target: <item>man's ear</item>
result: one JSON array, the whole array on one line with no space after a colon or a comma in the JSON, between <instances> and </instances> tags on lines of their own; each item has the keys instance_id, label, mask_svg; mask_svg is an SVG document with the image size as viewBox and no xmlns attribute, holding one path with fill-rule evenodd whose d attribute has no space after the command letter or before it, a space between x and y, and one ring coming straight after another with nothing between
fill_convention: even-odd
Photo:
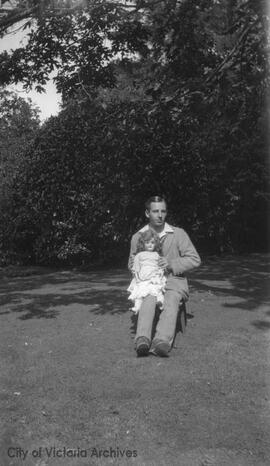
<instances>
[{"instance_id":1,"label":"man's ear","mask_svg":"<svg viewBox=\"0 0 270 466\"><path fill-rule=\"evenodd\" d=\"M149 217L149 212L146 208L145 213L145 215L148 219Z\"/></svg>"}]
</instances>

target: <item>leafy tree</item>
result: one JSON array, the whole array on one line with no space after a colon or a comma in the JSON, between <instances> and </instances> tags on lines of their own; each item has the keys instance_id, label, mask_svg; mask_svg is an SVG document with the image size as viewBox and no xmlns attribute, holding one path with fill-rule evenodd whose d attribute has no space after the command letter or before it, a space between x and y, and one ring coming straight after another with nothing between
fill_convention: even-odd
<instances>
[{"instance_id":1,"label":"leafy tree","mask_svg":"<svg viewBox=\"0 0 270 466\"><path fill-rule=\"evenodd\" d=\"M200 235L210 244L212 239L217 245L219 250L247 249L253 243L253 248L266 243L267 228L266 223L269 194L267 187L267 171L266 167L267 153L266 128L267 115L265 106L267 91L269 87L269 47L267 35L269 21L263 2L245 1L208 2L202 1L191 4L182 1L166 16L166 12L158 13L153 27L156 46L153 49L157 60L162 61L163 66L159 68L159 91L154 108L160 112L160 101L173 112L181 128L197 141L193 146L200 154L205 168L201 175L206 186L203 193L205 218L200 228Z\"/></svg>"},{"instance_id":2,"label":"leafy tree","mask_svg":"<svg viewBox=\"0 0 270 466\"><path fill-rule=\"evenodd\" d=\"M3 182L5 178L9 178L14 172L19 163L22 151L33 138L40 124L39 115L39 109L35 106L33 104L30 99L26 100L20 97L14 92L9 91L6 89L0 89L0 155L1 177Z\"/></svg>"},{"instance_id":3,"label":"leafy tree","mask_svg":"<svg viewBox=\"0 0 270 466\"><path fill-rule=\"evenodd\" d=\"M179 160L180 141L175 141L174 152L164 151L164 147L177 130L175 123L162 113L152 121L148 114L151 108L150 103L136 100L119 102L113 101L106 103L98 98L90 104L73 102L56 118L51 119L41 130L32 148L28 153L25 169L15 178L10 214L13 219L6 244L7 249L15 251L28 251L29 257L40 262L67 258L71 260L73 256L83 251L88 252L92 258L110 258L126 250L132 230L138 226L141 220L141 209L145 195L150 195L155 190L161 191L167 189L169 195L173 196L173 188L185 180L185 172L193 172L193 178L189 189L194 193L194 206L201 193L195 190L201 169L199 156L184 160L184 156ZM180 167L178 179L172 184L172 173Z\"/></svg>"},{"instance_id":4,"label":"leafy tree","mask_svg":"<svg viewBox=\"0 0 270 466\"><path fill-rule=\"evenodd\" d=\"M267 31L267 17L261 2L236 0L216 1L211 0L181 1L153 1L135 2L129 10L114 2L85 2L81 9L57 16L45 9L31 32L28 45L16 53L2 55L2 81L23 80L27 86L35 81L43 85L54 66L58 69L56 81L64 96L64 110L42 128L27 156L26 167L15 180L11 200L9 234L5 236L5 249L18 253L23 250L35 261L51 261L61 257L73 260L76 254L87 253L93 258L117 254L118 248L124 254L131 233L142 221L141 207L146 196L159 192L166 194L171 208L171 220L187 228L200 247L213 252L255 250L266 248L266 216L268 200L266 158L267 150L266 131L267 113L264 101L269 83ZM31 56L38 66L34 75L32 66L28 68L25 58ZM51 34L46 37L44 24Z\"/></svg>"},{"instance_id":5,"label":"leafy tree","mask_svg":"<svg viewBox=\"0 0 270 466\"><path fill-rule=\"evenodd\" d=\"M90 102L73 100L59 116L51 119L42 128L27 154L25 167L15 179L9 211L10 227L5 244L6 249L16 254L26 253L32 261L47 263L61 260L102 259L118 259L126 254L131 233L143 223L143 205L145 198L157 192L166 194L170 207L170 220L187 228L198 245L208 251L257 250L267 243L264 234L266 183L263 160L265 149L261 132L256 125L251 135L252 142L240 130L232 144L231 127L223 128L222 119L213 127L201 117L200 121L190 114L190 107L180 115L174 109L172 101L165 103L159 111L153 111L152 98L141 99L141 90L130 99L121 86L110 95L102 93Z\"/></svg>"},{"instance_id":6,"label":"leafy tree","mask_svg":"<svg viewBox=\"0 0 270 466\"><path fill-rule=\"evenodd\" d=\"M11 219L9 210L12 187L14 180L22 168L24 163L24 152L34 138L40 124L39 115L39 109L32 103L30 99L26 100L18 96L17 94L6 89L1 89L0 92L0 202L1 220L0 243L1 250L3 235L8 234ZM2 258L9 252L3 247Z\"/></svg>"},{"instance_id":7,"label":"leafy tree","mask_svg":"<svg viewBox=\"0 0 270 466\"><path fill-rule=\"evenodd\" d=\"M18 2L18 7L4 18L2 22L5 31L5 24L16 20L18 14L28 20L24 27L30 27L27 45L10 52L3 52L0 57L1 68L0 77L0 83L5 84L23 82L25 87L30 87L35 83L37 91L44 92L44 86L51 76L53 70L56 75L54 79L58 90L63 93L64 99L87 86L94 86L101 85L109 88L115 84L115 78L110 61L120 53L127 54L139 52L144 49L147 32L137 16L128 16L129 7L124 2L90 0L81 2L71 1L59 1L27 2L27 9L24 2Z\"/></svg>"},{"instance_id":8,"label":"leafy tree","mask_svg":"<svg viewBox=\"0 0 270 466\"><path fill-rule=\"evenodd\" d=\"M136 1L132 2L91 0L79 1L63 0L23 1L17 0L17 6L2 18L4 28L5 21L14 22L23 13L29 27L28 42L25 46L9 53L3 52L0 56L1 69L0 80L3 84L23 82L26 87L36 86L41 93L54 70L57 88L62 93L65 100L78 92L84 92L86 98L92 94L92 89L100 86L109 87L116 86L117 80L112 62L121 55L127 61L139 61L143 70L146 62L151 63L150 77L153 96L158 98L162 92L175 91L181 94L202 91L205 96L217 86L226 91L234 76L239 86L244 88L243 77L248 73L260 80L260 70L265 68L266 58L264 48L266 42L267 20L265 2L237 0L198 0L194 2L184 1L160 0Z\"/></svg>"},{"instance_id":9,"label":"leafy tree","mask_svg":"<svg viewBox=\"0 0 270 466\"><path fill-rule=\"evenodd\" d=\"M42 21L45 16L58 16L76 11L82 9L85 4L85 1L61 0L2 0L0 3L0 33L5 34L9 28L23 21L27 21L27 26L29 26L36 21Z\"/></svg>"}]
</instances>

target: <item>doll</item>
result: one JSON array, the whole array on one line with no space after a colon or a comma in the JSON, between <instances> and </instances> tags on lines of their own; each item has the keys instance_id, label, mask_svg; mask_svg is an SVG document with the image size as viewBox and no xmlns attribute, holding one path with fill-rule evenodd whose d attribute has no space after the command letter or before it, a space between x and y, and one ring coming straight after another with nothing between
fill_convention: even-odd
<instances>
[{"instance_id":1,"label":"doll","mask_svg":"<svg viewBox=\"0 0 270 466\"><path fill-rule=\"evenodd\" d=\"M163 270L159 267L158 263L161 251L161 245L158 235L151 228L141 234L137 246L137 250L132 268L133 278L129 286L127 291L130 292L128 299L135 303L131 309L136 315L139 312L143 299L148 295L156 296L157 300L157 304L161 309L163 304L166 279Z\"/></svg>"}]
</instances>

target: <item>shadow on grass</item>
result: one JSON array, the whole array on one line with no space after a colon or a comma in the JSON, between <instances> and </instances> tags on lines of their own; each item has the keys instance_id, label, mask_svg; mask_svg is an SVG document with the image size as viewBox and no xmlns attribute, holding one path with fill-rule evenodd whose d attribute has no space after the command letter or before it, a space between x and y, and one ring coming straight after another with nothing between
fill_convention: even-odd
<instances>
[{"instance_id":1,"label":"shadow on grass","mask_svg":"<svg viewBox=\"0 0 270 466\"><path fill-rule=\"evenodd\" d=\"M258 329L261 330L270 330L270 322L268 321L258 320L256 320L252 322L252 325Z\"/></svg>"},{"instance_id":2,"label":"shadow on grass","mask_svg":"<svg viewBox=\"0 0 270 466\"><path fill-rule=\"evenodd\" d=\"M130 279L130 275L126 270L111 269L94 272L50 271L45 274L17 277L3 277L0 283L0 316L13 312L19 313L18 319L25 320L33 318L42 318L49 319L56 318L59 314L70 308L76 312L83 309L95 314L103 315L108 313L113 314L120 314L128 311L130 304L127 299L127 289ZM217 296L237 298L232 304L225 302L222 306L242 309L253 311L261 304L266 304L269 299L269 266L268 262L269 256L257 254L246 256L234 256L223 258L210 258L198 269L192 272L189 279L191 290L198 292L210 292ZM263 325L260 321L254 321L254 325L258 328L268 328L268 323Z\"/></svg>"},{"instance_id":3,"label":"shadow on grass","mask_svg":"<svg viewBox=\"0 0 270 466\"><path fill-rule=\"evenodd\" d=\"M270 287L269 274L270 269L269 262L269 255L264 254L252 254L247 256L233 256L221 258L210 259L198 269L193 272L189 281L192 289L203 292L210 292L215 295L227 297L234 297L239 300L231 304L226 302L223 306L229 308L237 308L250 311L255 310L259 305L269 303L270 294L269 291Z\"/></svg>"},{"instance_id":4,"label":"shadow on grass","mask_svg":"<svg viewBox=\"0 0 270 466\"><path fill-rule=\"evenodd\" d=\"M127 294L126 289L129 282L129 278L127 273L122 271L109 271L102 273L80 274L76 274L72 272L57 272L46 275L11 279L7 282L2 282L0 286L0 306L1 304L0 316L12 312L20 313L19 319L26 320L33 318L44 318L48 319L55 318L62 312L71 307L75 312L79 310L87 310L92 313L103 315L109 313L114 314L125 313L128 309Z\"/></svg>"}]
</instances>

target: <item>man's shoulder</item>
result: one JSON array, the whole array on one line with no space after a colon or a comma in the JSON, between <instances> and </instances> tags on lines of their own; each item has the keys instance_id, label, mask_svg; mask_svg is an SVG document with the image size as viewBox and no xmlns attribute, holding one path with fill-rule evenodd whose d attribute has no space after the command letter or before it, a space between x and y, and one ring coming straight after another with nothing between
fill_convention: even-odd
<instances>
[{"instance_id":1,"label":"man's shoulder","mask_svg":"<svg viewBox=\"0 0 270 466\"><path fill-rule=\"evenodd\" d=\"M173 225L169 225L175 235L182 235L186 234L185 230L183 228L174 226Z\"/></svg>"},{"instance_id":2,"label":"man's shoulder","mask_svg":"<svg viewBox=\"0 0 270 466\"><path fill-rule=\"evenodd\" d=\"M135 239L139 237L141 233L142 233L148 229L149 228L148 225L148 224L138 230L132 235L132 239L135 238Z\"/></svg>"},{"instance_id":3,"label":"man's shoulder","mask_svg":"<svg viewBox=\"0 0 270 466\"><path fill-rule=\"evenodd\" d=\"M140 234L140 230L139 230L133 234L131 238L131 240L137 239L138 238Z\"/></svg>"}]
</instances>

